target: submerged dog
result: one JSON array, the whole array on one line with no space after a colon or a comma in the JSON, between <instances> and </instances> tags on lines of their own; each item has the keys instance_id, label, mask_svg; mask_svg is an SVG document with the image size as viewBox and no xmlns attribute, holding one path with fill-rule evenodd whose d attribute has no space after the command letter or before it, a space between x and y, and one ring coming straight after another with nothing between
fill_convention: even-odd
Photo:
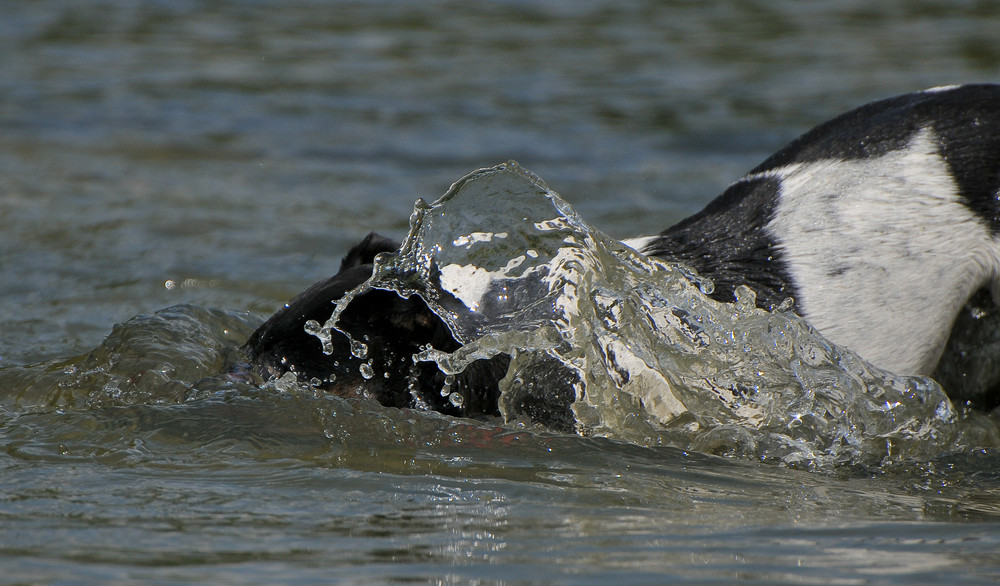
<instances>
[{"instance_id":1,"label":"submerged dog","mask_svg":"<svg viewBox=\"0 0 1000 586\"><path fill-rule=\"evenodd\" d=\"M743 176L703 210L658 234L623 241L642 254L685 265L713 280L712 299L732 303L736 289L745 285L756 293L756 306L770 311L792 297L795 311L833 342L853 350L875 365L898 374L932 375L947 350L950 336L962 336L970 323L952 329L967 304L987 307L1000 289L1000 85L969 85L937 88L867 104L812 129ZM347 254L337 274L303 291L265 322L243 347L254 370L267 379L292 373L298 379L343 396L373 398L388 406L425 408L463 417L498 413L499 382L506 374L510 359L503 354L475 361L457 376L448 378L434 362L412 360L414 355L429 348L451 353L463 345L418 294L405 298L392 291L373 289L352 296L339 315L338 328L366 342L366 353L359 357L349 338L334 330L324 345L308 324L325 322L340 299L371 278L376 255L398 250L399 242L372 233ZM952 399L986 410L1000 405L1000 390L994 381L964 387L956 374L944 384ZM556 428L572 428L567 406L573 399L570 386L556 399L523 406L534 419ZM458 403L440 391L445 385L462 396ZM379 376L364 372L374 364Z\"/></svg>"}]
</instances>

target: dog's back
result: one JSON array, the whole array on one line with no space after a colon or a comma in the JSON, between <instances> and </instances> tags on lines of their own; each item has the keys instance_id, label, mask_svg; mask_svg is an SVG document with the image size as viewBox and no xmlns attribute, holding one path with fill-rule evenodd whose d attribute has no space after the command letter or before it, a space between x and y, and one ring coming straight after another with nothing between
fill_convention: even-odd
<instances>
[{"instance_id":1,"label":"dog's back","mask_svg":"<svg viewBox=\"0 0 1000 586\"><path fill-rule=\"evenodd\" d=\"M937 363L958 312L979 288L995 285L1000 270L1000 202L1000 85L974 85L934 89L876 102L847 113L811 130L750 172L699 213L653 238L638 241L641 252L683 262L716 280L715 298L731 302L733 287L745 283L757 292L759 305L769 308L792 296L797 311L831 340L852 349L876 365L900 374L929 374Z\"/></svg>"}]
</instances>

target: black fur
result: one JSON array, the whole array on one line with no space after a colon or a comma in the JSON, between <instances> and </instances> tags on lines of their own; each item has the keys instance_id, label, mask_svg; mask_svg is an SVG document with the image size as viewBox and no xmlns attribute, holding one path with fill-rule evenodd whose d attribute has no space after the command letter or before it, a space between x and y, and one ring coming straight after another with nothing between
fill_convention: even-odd
<instances>
[{"instance_id":1,"label":"black fur","mask_svg":"<svg viewBox=\"0 0 1000 586\"><path fill-rule=\"evenodd\" d=\"M795 297L796 291L776 245L765 229L777 198L778 181L763 178L734 184L700 212L668 229L643 251L645 254L687 264L700 274L713 278L715 289L710 296L719 301L730 302L734 300L734 289L740 285L747 285L756 291L758 306L771 310L786 298Z\"/></svg>"}]
</instances>

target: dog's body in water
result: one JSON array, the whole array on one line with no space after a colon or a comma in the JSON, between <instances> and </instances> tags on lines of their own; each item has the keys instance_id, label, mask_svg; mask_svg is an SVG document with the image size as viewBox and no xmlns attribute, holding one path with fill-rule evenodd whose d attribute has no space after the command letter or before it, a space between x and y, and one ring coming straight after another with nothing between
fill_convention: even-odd
<instances>
[{"instance_id":1,"label":"dog's body in water","mask_svg":"<svg viewBox=\"0 0 1000 586\"><path fill-rule=\"evenodd\" d=\"M738 180L700 212L657 235L623 241L640 253L687 265L716 283L711 298L730 303L737 287L744 285L755 291L757 307L770 310L792 297L795 311L835 343L851 349L875 365L905 376L944 373L942 382L953 399L984 410L1000 406L1000 380L977 380L976 385L963 384L964 373L937 367L942 362L970 358L961 341L974 321L961 319L963 306L991 309L1000 285L1000 85L974 85L937 88L868 104L812 129ZM305 290L270 318L251 337L244 348L253 368L267 379L289 374L343 396L370 397L388 406L425 408L463 417L498 413L499 384L510 362L505 354L477 361L447 383L465 399L458 406L441 395L446 377L433 362L415 362L411 357L429 346L448 353L462 346L445 324L417 295L405 299L392 291L370 290L354 297L341 313L337 327L366 340L367 355L359 357L346 336L334 331L327 349L306 327L311 322L325 323L339 299L371 277L376 254L397 250L398 242L372 233L345 256L339 273ZM526 406L537 420L558 428L570 427L564 406L573 397L561 397L558 405ZM366 375L364 365L374 364L379 376Z\"/></svg>"}]
</instances>

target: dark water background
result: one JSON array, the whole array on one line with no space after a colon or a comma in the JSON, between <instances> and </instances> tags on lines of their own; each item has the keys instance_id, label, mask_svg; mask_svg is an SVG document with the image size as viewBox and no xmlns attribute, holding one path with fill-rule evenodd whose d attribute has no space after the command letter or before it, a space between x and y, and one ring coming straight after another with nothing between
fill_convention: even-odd
<instances>
[{"instance_id":1,"label":"dark water background","mask_svg":"<svg viewBox=\"0 0 1000 586\"><path fill-rule=\"evenodd\" d=\"M1000 5L992 2L591 2L0 2L0 443L0 573L5 581L282 581L372 580L549 582L786 581L837 583L902 580L975 582L997 577L1000 567L1000 457L990 450L907 464L887 472L846 471L826 474L605 440L539 434L399 412L322 397L245 392L225 400L186 402L127 378L136 371L191 381L203 376L266 315L304 287L336 270L341 254L370 230L402 237L416 197L433 199L469 170L514 158L540 175L590 222L618 238L657 231L700 208L734 179L805 129L865 101L936 85L1000 80ZM186 305L114 330L113 325L178 304Z\"/></svg>"}]
</instances>

